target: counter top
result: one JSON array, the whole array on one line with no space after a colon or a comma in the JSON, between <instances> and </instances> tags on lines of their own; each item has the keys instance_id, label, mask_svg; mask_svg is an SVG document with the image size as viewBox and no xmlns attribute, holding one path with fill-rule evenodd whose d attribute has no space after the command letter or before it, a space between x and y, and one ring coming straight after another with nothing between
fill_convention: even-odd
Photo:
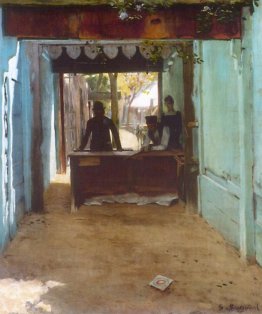
<instances>
[{"instance_id":1,"label":"counter top","mask_svg":"<svg viewBox=\"0 0 262 314\"><path fill-rule=\"evenodd\" d=\"M149 157L173 156L182 155L184 154L182 150L174 150L166 151L168 150L160 151L150 151L146 152L138 151L119 151L113 150L115 151L103 151L99 152L89 151L79 151L73 152L68 155L70 158L79 157L102 157L113 156L134 157L144 157L151 156Z\"/></svg>"}]
</instances>

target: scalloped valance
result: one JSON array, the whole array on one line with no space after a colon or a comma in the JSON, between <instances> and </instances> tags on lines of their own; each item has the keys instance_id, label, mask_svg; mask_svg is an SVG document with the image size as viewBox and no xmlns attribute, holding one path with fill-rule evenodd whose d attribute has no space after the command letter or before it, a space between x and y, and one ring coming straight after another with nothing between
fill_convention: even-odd
<instances>
[{"instance_id":1,"label":"scalloped valance","mask_svg":"<svg viewBox=\"0 0 262 314\"><path fill-rule=\"evenodd\" d=\"M146 59L150 59L152 55L152 50L155 47L151 45L139 44L126 43L122 45L120 44L116 44L92 45L83 45L79 44L73 45L43 45L43 47L48 54L52 60L56 60L61 56L63 51L66 53L69 58L73 59L77 59L80 55L83 50L85 56L92 60L94 60L98 55L102 53L109 59L114 59L118 56L120 52L128 59L132 59L137 52L137 51ZM174 51L170 45L164 45L161 50L161 59L168 59Z\"/></svg>"}]
</instances>

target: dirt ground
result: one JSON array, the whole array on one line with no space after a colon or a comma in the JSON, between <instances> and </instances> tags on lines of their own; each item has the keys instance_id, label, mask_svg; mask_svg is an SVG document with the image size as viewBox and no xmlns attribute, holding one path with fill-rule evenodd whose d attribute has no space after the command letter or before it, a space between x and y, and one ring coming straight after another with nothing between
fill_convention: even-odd
<instances>
[{"instance_id":1,"label":"dirt ground","mask_svg":"<svg viewBox=\"0 0 262 314\"><path fill-rule=\"evenodd\" d=\"M63 314L178 314L237 313L262 313L262 269L256 265L248 265L240 259L238 253L214 230L201 218L196 215L187 213L181 203L166 207L155 205L142 206L113 204L100 206L82 206L78 212L73 214L69 213L70 201L70 187L66 176L58 176L46 194L46 211L42 214L31 214L26 216L19 227L18 234L0 259L0 314L46 313ZM175 281L163 292L149 286L149 282L158 274L171 278Z\"/></svg>"}]
</instances>

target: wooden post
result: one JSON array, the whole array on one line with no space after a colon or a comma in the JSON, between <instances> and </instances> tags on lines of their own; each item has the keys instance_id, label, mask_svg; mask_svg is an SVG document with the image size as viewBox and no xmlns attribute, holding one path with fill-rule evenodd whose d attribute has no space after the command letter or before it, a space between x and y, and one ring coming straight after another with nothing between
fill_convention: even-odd
<instances>
[{"instance_id":1,"label":"wooden post","mask_svg":"<svg viewBox=\"0 0 262 314\"><path fill-rule=\"evenodd\" d=\"M242 44L245 49L242 50L242 72L239 76L239 133L240 155L240 236L240 249L242 257L251 261L255 261L255 235L254 212L253 208L254 204L253 199L254 192L253 191L253 162L254 158L253 153L253 142L252 137L253 131L252 108L253 104L252 99L252 94L250 91L250 86L253 86L252 81L252 43L251 34L244 36ZM245 26L246 31L251 29L251 19L249 15L247 18L244 23L246 27ZM250 15L249 11L247 9L243 14Z\"/></svg>"},{"instance_id":2,"label":"wooden post","mask_svg":"<svg viewBox=\"0 0 262 314\"><path fill-rule=\"evenodd\" d=\"M162 101L163 95L162 90L163 92L163 79L162 74L160 71L158 74L158 118L161 118L163 111L163 106Z\"/></svg>"},{"instance_id":3,"label":"wooden post","mask_svg":"<svg viewBox=\"0 0 262 314\"><path fill-rule=\"evenodd\" d=\"M71 156L70 159L70 175L71 193L71 213L77 212L78 208L77 195L77 169L78 159Z\"/></svg>"},{"instance_id":4,"label":"wooden post","mask_svg":"<svg viewBox=\"0 0 262 314\"><path fill-rule=\"evenodd\" d=\"M32 44L31 54L32 58L31 60L32 64L32 72L35 75L31 75L31 80L33 100L32 123L32 181L32 210L36 212L41 212L44 208L44 202L43 195L44 191L43 176L43 167L41 150L41 146L43 138L42 129L41 104L40 89L40 72L39 55L38 44Z\"/></svg>"},{"instance_id":5,"label":"wooden post","mask_svg":"<svg viewBox=\"0 0 262 314\"><path fill-rule=\"evenodd\" d=\"M194 124L195 118L195 112L192 99L193 93L193 73L194 65L192 60L188 60L188 62L184 64L183 68L184 90L184 127L186 131L185 138L185 177L185 184L186 206L187 210L191 211L196 212L198 207L198 188L197 179L199 172L199 166L194 157L193 142L193 131L191 125ZM187 53L192 54L193 46L188 46L184 48L186 49Z\"/></svg>"},{"instance_id":6,"label":"wooden post","mask_svg":"<svg viewBox=\"0 0 262 314\"><path fill-rule=\"evenodd\" d=\"M60 167L59 172L62 173L66 173L66 162L65 143L65 135L64 116L64 94L63 96L64 89L63 74L60 74L59 76L60 96L60 106L58 114L58 119L59 119L58 123L59 131L59 155Z\"/></svg>"}]
</instances>

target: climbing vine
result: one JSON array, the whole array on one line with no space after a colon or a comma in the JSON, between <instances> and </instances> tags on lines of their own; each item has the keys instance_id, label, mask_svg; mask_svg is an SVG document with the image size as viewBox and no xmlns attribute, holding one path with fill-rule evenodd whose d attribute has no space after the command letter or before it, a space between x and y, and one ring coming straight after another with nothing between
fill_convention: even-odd
<instances>
[{"instance_id":1,"label":"climbing vine","mask_svg":"<svg viewBox=\"0 0 262 314\"><path fill-rule=\"evenodd\" d=\"M124 21L131 20L140 19L143 17L143 13L146 12L152 13L156 11L160 8L167 8L173 5L175 1L171 0L159 0L158 3L150 3L150 4L146 2L138 0L110 0L109 5L113 8L118 10L118 16L120 20Z\"/></svg>"},{"instance_id":2,"label":"climbing vine","mask_svg":"<svg viewBox=\"0 0 262 314\"><path fill-rule=\"evenodd\" d=\"M216 5L206 5L201 8L200 12L197 16L197 33L209 33L212 29L214 19L220 24L226 25L234 22L238 16L240 8L239 5L227 4L218 4ZM252 1L246 1L241 4L242 6L246 6L250 7L251 14L253 13L255 8L259 5L259 0L254 0Z\"/></svg>"},{"instance_id":3,"label":"climbing vine","mask_svg":"<svg viewBox=\"0 0 262 314\"><path fill-rule=\"evenodd\" d=\"M212 5L208 6L204 6L201 10L197 17L197 32L200 33L209 33L212 29L213 22L215 19L218 23L223 24L228 24L234 22L239 13L239 8L233 5L220 5L218 6Z\"/></svg>"},{"instance_id":4,"label":"climbing vine","mask_svg":"<svg viewBox=\"0 0 262 314\"><path fill-rule=\"evenodd\" d=\"M165 49L166 50L172 49L172 54L176 53L176 56L182 59L183 63L192 62L195 64L200 64L204 61L195 53L188 53L188 47L193 45L191 43L177 44L173 44L169 42L163 42L151 41L147 40L142 43L141 47L142 51L144 50L148 54L148 58L151 62L156 63L162 58L165 53Z\"/></svg>"},{"instance_id":5,"label":"climbing vine","mask_svg":"<svg viewBox=\"0 0 262 314\"><path fill-rule=\"evenodd\" d=\"M253 13L255 9L259 4L259 0L243 0L243 2L236 4L216 3L218 4L207 4L199 5L199 13L196 17L196 31L200 34L206 34L211 33L214 22L225 25L233 25L239 15L240 5L250 7L251 13ZM145 1L141 0L111 0L109 3L110 6L118 11L118 18L123 21L126 21L142 19L145 13L152 13L162 8L168 8L174 6L174 0ZM201 64L203 61L196 53L188 53L187 44L182 45L180 44L170 44L170 42L159 42L146 40L142 43L141 48L144 53L151 62L156 63L162 58L163 60L163 52L169 48L172 48L176 55L182 59L184 63L191 61L196 64ZM98 54L103 55L101 48Z\"/></svg>"},{"instance_id":6,"label":"climbing vine","mask_svg":"<svg viewBox=\"0 0 262 314\"><path fill-rule=\"evenodd\" d=\"M249 6L252 13L254 12L255 7L259 5L259 0L243 0L243 2L236 4L228 4L224 3L212 4L204 4L200 6L200 11L196 18L197 30L198 33L208 33L212 30L212 26L214 21L218 22L218 23L227 25L235 21L235 20L239 14L240 6ZM123 21L128 21L133 20L142 19L144 13L152 13L162 8L168 8L174 6L174 0L160 0L156 1L128 0L111 0L109 3L110 6L118 11L118 18Z\"/></svg>"}]
</instances>

